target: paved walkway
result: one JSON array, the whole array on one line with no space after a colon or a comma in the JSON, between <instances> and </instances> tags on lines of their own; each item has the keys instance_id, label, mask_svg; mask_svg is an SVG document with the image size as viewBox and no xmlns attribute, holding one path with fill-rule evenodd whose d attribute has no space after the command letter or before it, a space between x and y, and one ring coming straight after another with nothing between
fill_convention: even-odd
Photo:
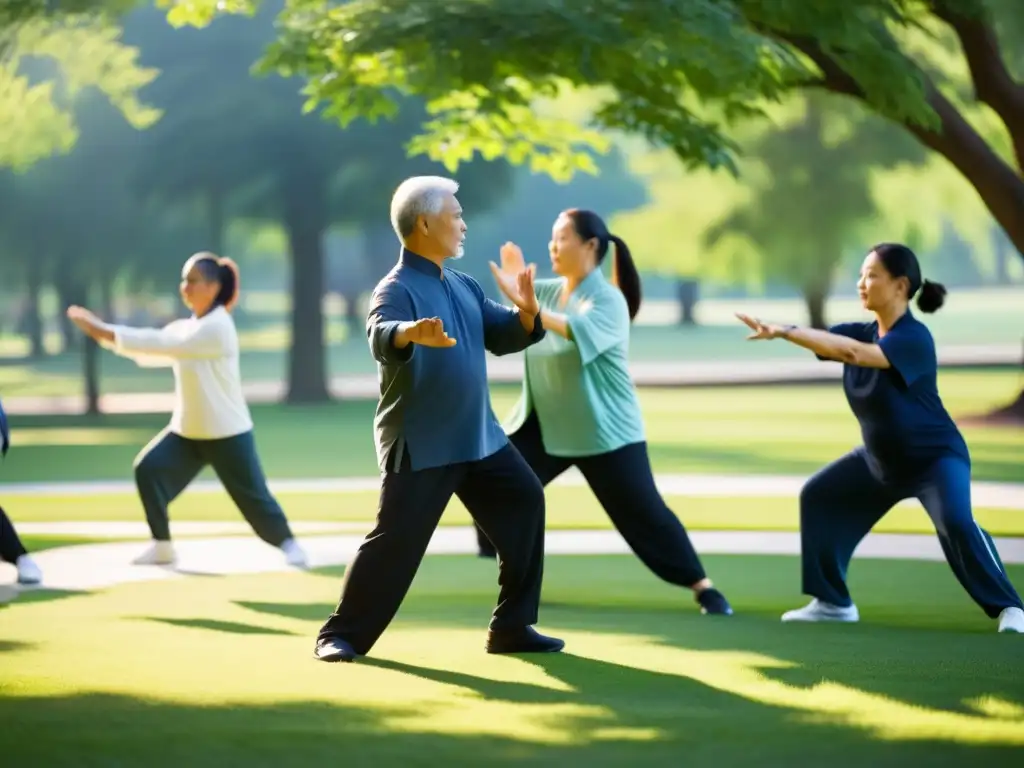
<instances>
[{"instance_id":1,"label":"paved walkway","mask_svg":"<svg viewBox=\"0 0 1024 768\"><path fill-rule=\"evenodd\" d=\"M131 565L131 560L147 546L147 542L117 542L57 548L39 552L35 558L43 570L46 588L76 591L103 589L119 584L196 576L282 572L291 570L278 550L249 535L235 538L181 539L176 544L180 560L175 568ZM756 554L797 555L800 550L799 534L787 532L730 532L698 531L691 534L695 547L703 554ZM942 561L944 557L935 536L872 533L862 542L856 553L856 557ZM548 531L546 550L549 555L627 554L630 550L616 531L577 531ZM308 537L302 540L314 567L343 565L350 561L363 537L364 531L345 535ZM476 554L475 532L469 527L441 527L435 533L428 548L428 555ZM1024 538L997 538L996 542L1003 560L1008 563L1024 563ZM0 586L16 590L14 567L4 564L0 568Z\"/></svg>"},{"instance_id":2,"label":"paved walkway","mask_svg":"<svg viewBox=\"0 0 1024 768\"><path fill-rule=\"evenodd\" d=\"M131 565L131 560L147 545L146 541L121 541L56 548L39 552L35 557L43 569L47 588L79 591L104 588L123 583L205 574L259 573L289 570L280 552L255 538L243 521L172 523L180 558L176 569ZM678 475L659 475L656 479L663 493L710 497L796 496L805 479L801 476ZM369 522L295 522L294 527L316 567L347 564L370 526ZM704 553L797 555L801 549L798 532L697 531L690 533L697 549ZM935 535L871 533L862 543L856 555L866 557L942 560L943 555ZM615 530L564 530L547 532L548 554L596 554L629 553L627 545ZM143 521L18 523L18 530L24 534L79 535L112 538L146 538L149 533ZM136 492L131 482L95 482L89 483L5 484L0 489L5 500L17 495L82 496ZM378 490L378 477L270 481L275 492L312 493ZM1024 484L978 482L972 486L977 506L1024 510ZM428 549L428 554L471 554L476 552L475 532L469 527L442 527L436 531ZM1024 563L1024 538L997 539L1001 555L1007 563ZM15 579L14 567L0 563L0 582L9 592ZM218 482L194 482L188 493L223 492ZM580 474L572 470L557 480L555 485L578 486L585 482Z\"/></svg>"},{"instance_id":3,"label":"paved walkway","mask_svg":"<svg viewBox=\"0 0 1024 768\"><path fill-rule=\"evenodd\" d=\"M682 361L672 360L634 361L629 366L637 386L674 386L780 384L836 381L841 378L841 366L801 357L769 360ZM940 347L938 354L940 365L950 367L996 366L1020 366L1020 344L992 344L988 345L959 345ZM9 413L18 415L41 414L79 414L85 410L85 398L81 396L13 396L4 397L4 408ZM100 407L104 413L168 413L173 405L173 392L156 393L115 393L101 396ZM379 395L379 383L375 373L335 376L328 386L332 394L342 399L376 399ZM522 355L511 355L499 358L488 356L488 376L493 382L518 383L522 380ZM243 388L249 403L280 402L286 395L285 381L247 381Z\"/></svg>"},{"instance_id":4,"label":"paved walkway","mask_svg":"<svg viewBox=\"0 0 1024 768\"><path fill-rule=\"evenodd\" d=\"M673 474L659 474L656 478L657 485L663 494L698 497L796 497L806 480L806 476ZM0 483L0 493L5 498L20 496L86 496L136 493L134 484L128 480L55 483ZM269 485L275 493L303 494L378 491L380 486L379 477L340 477L317 479L286 479L270 480ZM979 507L1024 510L1024 483L986 482L972 482L972 496L974 504ZM585 485L585 479L574 468L561 476L551 485L577 487ZM219 481L195 481L189 486L188 493L223 493Z\"/></svg>"}]
</instances>

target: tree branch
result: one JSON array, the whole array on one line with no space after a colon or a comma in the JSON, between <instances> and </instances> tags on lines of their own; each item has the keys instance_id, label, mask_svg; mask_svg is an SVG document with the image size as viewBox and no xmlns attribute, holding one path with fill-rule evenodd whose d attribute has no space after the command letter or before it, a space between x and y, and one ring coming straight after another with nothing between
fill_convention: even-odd
<instances>
[{"instance_id":1,"label":"tree branch","mask_svg":"<svg viewBox=\"0 0 1024 768\"><path fill-rule=\"evenodd\" d=\"M959 39L971 76L977 100L991 107L1002 120L1011 137L1018 169L1024 172L1024 85L1016 82L1006 66L1000 50L998 38L990 22L980 12L976 15L966 15L956 10L945 0L933 0L934 14L953 29Z\"/></svg>"},{"instance_id":2,"label":"tree branch","mask_svg":"<svg viewBox=\"0 0 1024 768\"><path fill-rule=\"evenodd\" d=\"M939 118L940 126L937 130L916 123L905 121L899 123L923 144L948 159L976 190L992 214L1024 258L1024 249L1024 180L1018 172L999 156L958 110L938 89L931 80L925 79L925 92L927 103ZM822 74L820 79L805 83L803 87L818 88L866 102L866 94L856 81L812 39L795 36L778 36L802 52L817 65Z\"/></svg>"}]
</instances>

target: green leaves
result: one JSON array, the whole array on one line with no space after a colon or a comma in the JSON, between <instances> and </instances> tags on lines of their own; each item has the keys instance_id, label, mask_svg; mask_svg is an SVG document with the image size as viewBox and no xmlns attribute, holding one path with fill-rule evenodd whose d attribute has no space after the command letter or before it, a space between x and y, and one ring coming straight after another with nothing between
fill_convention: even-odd
<instances>
[{"instance_id":1,"label":"green leaves","mask_svg":"<svg viewBox=\"0 0 1024 768\"><path fill-rule=\"evenodd\" d=\"M191 26L196 27L205 27L218 15L238 14L252 16L260 5L260 0L155 0L156 7L167 11L168 22L175 27Z\"/></svg>"},{"instance_id":2,"label":"green leaves","mask_svg":"<svg viewBox=\"0 0 1024 768\"><path fill-rule=\"evenodd\" d=\"M593 153L608 150L598 130L623 130L642 134L693 165L731 166L732 145L723 136L721 125L758 111L758 101L778 99L795 78L809 72L786 47L751 28L730 4L706 0L667 0L649 3L603 0L584 4L544 0L355 0L339 6L326 2L292 0L280 18L281 37L268 54L262 68L307 75L310 106L327 103L326 113L343 125L360 116L373 120L392 114L396 93L426 97L433 115L408 150L442 161L452 170L477 154L488 159L504 152L513 161L565 180L578 171L593 172ZM566 88L605 87L607 96L586 128L560 117L535 114L535 103ZM707 105L720 117L716 123L700 111Z\"/></svg>"},{"instance_id":3,"label":"green leaves","mask_svg":"<svg viewBox=\"0 0 1024 768\"><path fill-rule=\"evenodd\" d=\"M140 67L137 62L137 50L121 43L119 30L98 17L74 16L53 19L37 18L20 24L12 30L6 61L0 62L0 166L23 170L42 158L67 152L74 144L78 134L74 116L74 101L85 89L94 88L103 93L133 127L146 129L160 117L160 113L139 101L137 92L157 75L156 71Z\"/></svg>"}]
</instances>

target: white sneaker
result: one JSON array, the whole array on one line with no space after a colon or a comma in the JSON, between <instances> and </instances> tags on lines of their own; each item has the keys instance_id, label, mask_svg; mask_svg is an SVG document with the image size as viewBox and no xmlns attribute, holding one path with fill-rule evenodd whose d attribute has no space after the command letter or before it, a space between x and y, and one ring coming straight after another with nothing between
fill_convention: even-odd
<instances>
[{"instance_id":1,"label":"white sneaker","mask_svg":"<svg viewBox=\"0 0 1024 768\"><path fill-rule=\"evenodd\" d=\"M305 569L309 567L308 557L305 552L294 539L287 539L279 546L285 555L287 563L292 566Z\"/></svg>"},{"instance_id":2,"label":"white sneaker","mask_svg":"<svg viewBox=\"0 0 1024 768\"><path fill-rule=\"evenodd\" d=\"M176 562L176 555L171 541L154 541L152 545L140 555L131 562L136 565L170 565Z\"/></svg>"},{"instance_id":3,"label":"white sneaker","mask_svg":"<svg viewBox=\"0 0 1024 768\"><path fill-rule=\"evenodd\" d=\"M28 585L35 585L41 583L42 579L42 572L39 566L29 555L25 554L20 556L15 563L17 570L17 580L19 584Z\"/></svg>"},{"instance_id":4,"label":"white sneaker","mask_svg":"<svg viewBox=\"0 0 1024 768\"><path fill-rule=\"evenodd\" d=\"M999 616L999 624L998 631L1002 632L1024 633L1024 610L1016 607L1010 607L1004 609Z\"/></svg>"},{"instance_id":5,"label":"white sneaker","mask_svg":"<svg viewBox=\"0 0 1024 768\"><path fill-rule=\"evenodd\" d=\"M802 608L789 611L783 614L781 618L783 622L801 621L806 622L859 622L859 614L857 606L841 607L813 598L810 603Z\"/></svg>"}]
</instances>

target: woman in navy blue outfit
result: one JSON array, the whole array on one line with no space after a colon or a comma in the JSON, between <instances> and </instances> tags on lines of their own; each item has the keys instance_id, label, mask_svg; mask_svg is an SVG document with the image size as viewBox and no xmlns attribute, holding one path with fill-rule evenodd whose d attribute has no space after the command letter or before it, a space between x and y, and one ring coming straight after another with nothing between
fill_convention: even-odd
<instances>
[{"instance_id":1,"label":"woman in navy blue outfit","mask_svg":"<svg viewBox=\"0 0 1024 768\"><path fill-rule=\"evenodd\" d=\"M873 321L838 324L825 331L767 324L745 315L736 316L753 330L750 339L784 339L814 352L820 359L843 362L844 393L860 425L865 444L820 470L802 488L800 501L803 592L813 598L807 606L783 614L782 621L858 621L859 615L846 587L846 571L855 548L877 522L900 500L917 497L933 520L946 558L960 584L989 617L998 618L1000 632L1024 632L1023 602L1008 579L992 538L974 520L971 507L971 465L967 444L938 396L936 349L930 331L910 312L909 303L917 294L917 307L928 314L941 308L946 291L942 285L923 280L916 255L906 246L886 243L876 246L863 261L858 287L862 305L876 316Z\"/></svg>"}]
</instances>

